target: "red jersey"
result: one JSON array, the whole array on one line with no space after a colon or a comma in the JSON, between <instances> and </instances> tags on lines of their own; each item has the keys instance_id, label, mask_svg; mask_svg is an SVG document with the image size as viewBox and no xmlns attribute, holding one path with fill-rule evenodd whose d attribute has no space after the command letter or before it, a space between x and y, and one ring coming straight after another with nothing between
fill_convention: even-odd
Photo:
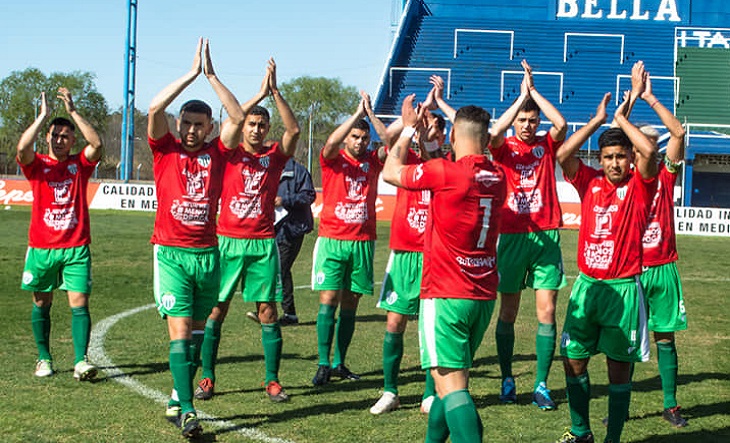
<instances>
[{"instance_id":1,"label":"red jersey","mask_svg":"<svg viewBox=\"0 0 730 443\"><path fill-rule=\"evenodd\" d=\"M242 146L238 147L225 163L225 171L223 175L223 187L221 197L221 210L218 222L217 233L227 237L253 239L274 238L275 207L274 203L277 193L281 174L289 157L280 151L280 143L274 143L267 151L260 153L248 153Z\"/></svg>"},{"instance_id":2,"label":"red jersey","mask_svg":"<svg viewBox=\"0 0 730 443\"><path fill-rule=\"evenodd\" d=\"M229 152L217 137L196 152L188 152L182 146L180 140L176 140L170 132L158 140L147 138L153 153L154 175L158 205L151 242L158 245L193 248L203 248L217 245L215 222L221 189L221 179L225 156Z\"/></svg>"},{"instance_id":3,"label":"red jersey","mask_svg":"<svg viewBox=\"0 0 730 443\"><path fill-rule=\"evenodd\" d=\"M641 273L642 257L642 237L646 227L651 197L656 189L656 179L645 180L636 171L630 170L625 180L616 186L604 177L603 171L589 167L580 162L578 171L573 180L568 180L576 189L581 199L581 223L579 232L577 257L579 270L592 278L605 280L631 277Z\"/></svg>"},{"instance_id":4,"label":"red jersey","mask_svg":"<svg viewBox=\"0 0 730 443\"><path fill-rule=\"evenodd\" d=\"M643 266L656 266L673 262L677 260L676 238L674 226L674 209L673 194L678 171L673 167L671 171L662 163L659 170L657 189L650 207L648 225L643 237Z\"/></svg>"},{"instance_id":5,"label":"red jersey","mask_svg":"<svg viewBox=\"0 0 730 443\"><path fill-rule=\"evenodd\" d=\"M86 195L88 182L98 162L90 162L82 153L68 156L65 161L60 162L47 155L36 153L32 162L26 165L19 164L23 173L30 183L33 197L29 236L29 247L44 249L58 249L76 247L91 244L88 206Z\"/></svg>"},{"instance_id":6,"label":"red jersey","mask_svg":"<svg viewBox=\"0 0 730 443\"><path fill-rule=\"evenodd\" d=\"M426 227L428 210L432 191L426 190L411 191L398 187L396 195L396 201L393 213L390 232L390 249L400 251L422 252L424 244L424 235ZM424 162L415 152L409 149L406 164L411 165L417 165Z\"/></svg>"},{"instance_id":7,"label":"red jersey","mask_svg":"<svg viewBox=\"0 0 730 443\"><path fill-rule=\"evenodd\" d=\"M375 205L377 197L377 186L378 176L384 164L378 159L377 149L367 154L361 159L355 160L340 149L338 156L330 160L326 159L320 154L320 163L322 175L322 188L323 204L320 216L319 235L323 237L341 240L376 240L376 218Z\"/></svg>"},{"instance_id":8,"label":"red jersey","mask_svg":"<svg viewBox=\"0 0 730 443\"><path fill-rule=\"evenodd\" d=\"M498 280L496 246L500 225L501 211L497 210L504 202L506 189L503 170L484 155L471 155L462 158L453 163L443 159L435 159L416 166L406 166L401 173L401 181L408 190L428 189L432 191L432 196L425 236L421 293L421 298L458 298L484 300L496 299Z\"/></svg>"},{"instance_id":9,"label":"red jersey","mask_svg":"<svg viewBox=\"0 0 730 443\"><path fill-rule=\"evenodd\" d=\"M494 159L504 168L507 186L507 196L502 209L502 233L518 233L533 232L559 228L563 222L558 198L555 174L555 153L562 142L554 141L549 132L545 135L536 137L533 143L527 144L515 136L505 138L502 146L498 148L489 147Z\"/></svg>"}]
</instances>

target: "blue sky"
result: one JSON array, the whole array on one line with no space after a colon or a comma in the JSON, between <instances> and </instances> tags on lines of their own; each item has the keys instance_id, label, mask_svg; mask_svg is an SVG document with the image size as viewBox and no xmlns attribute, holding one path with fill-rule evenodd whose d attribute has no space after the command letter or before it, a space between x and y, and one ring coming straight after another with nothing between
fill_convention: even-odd
<instances>
[{"instance_id":1,"label":"blue sky","mask_svg":"<svg viewBox=\"0 0 730 443\"><path fill-rule=\"evenodd\" d=\"M214 65L220 78L242 102L253 96L260 86L268 57L273 56L277 62L279 83L303 75L332 77L375 95L390 48L393 0L354 1L350 0L274 0L262 1L230 0L138 0L136 108L145 110L157 92L190 69L198 36L209 37ZM124 98L124 77L127 17L127 0L14 0L3 2L3 12L0 16L0 78L5 78L12 72L34 67L47 74L54 72L89 71L95 74L97 88L104 95L112 110L122 106ZM220 104L202 74L169 109L173 113L182 101L193 98L205 99L215 108Z\"/></svg>"}]
</instances>

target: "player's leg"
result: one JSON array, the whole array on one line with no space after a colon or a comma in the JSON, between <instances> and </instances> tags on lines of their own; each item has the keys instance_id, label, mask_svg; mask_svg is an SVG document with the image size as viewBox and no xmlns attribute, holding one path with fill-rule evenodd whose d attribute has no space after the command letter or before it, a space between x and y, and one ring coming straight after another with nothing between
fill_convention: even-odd
<instances>
[{"instance_id":1,"label":"player's leg","mask_svg":"<svg viewBox=\"0 0 730 443\"><path fill-rule=\"evenodd\" d=\"M53 290L61 284L59 276L61 263L55 250L39 249L28 247L22 276L21 289L33 292L33 305L31 315L31 325L38 352L38 358L35 369L35 375L39 377L46 377L54 374L50 349L51 318L50 313L53 300Z\"/></svg>"},{"instance_id":2,"label":"player's leg","mask_svg":"<svg viewBox=\"0 0 730 443\"><path fill-rule=\"evenodd\" d=\"M33 292L33 306L31 314L31 323L34 338L38 352L38 357L35 369L35 375L38 377L45 377L53 375L54 371L52 363L52 357L50 351L50 343L51 321L50 312L53 299L53 291L49 292Z\"/></svg>"},{"instance_id":3,"label":"player's leg","mask_svg":"<svg viewBox=\"0 0 730 443\"><path fill-rule=\"evenodd\" d=\"M341 290L340 312L336 323L335 336L336 336L334 353L333 356L332 375L345 379L354 380L359 380L360 376L350 371L345 364L346 356L354 334L356 321L356 313L362 293L355 293L348 289Z\"/></svg>"},{"instance_id":4,"label":"player's leg","mask_svg":"<svg viewBox=\"0 0 730 443\"><path fill-rule=\"evenodd\" d=\"M559 441L569 442L574 441L578 442L583 441L593 441L593 435L590 427L589 410L590 397L591 393L590 386L590 378L587 369L589 358L579 359L564 358L564 368L566 379L566 393L570 412L571 428Z\"/></svg>"},{"instance_id":5,"label":"player's leg","mask_svg":"<svg viewBox=\"0 0 730 443\"><path fill-rule=\"evenodd\" d=\"M67 291L69 304L72 314L71 326L75 357L74 362L74 377L81 382L95 378L98 369L87 361L87 354L91 331L91 320L89 310L89 296L91 289L91 257L88 245L63 250L62 284L60 288Z\"/></svg>"},{"instance_id":6,"label":"player's leg","mask_svg":"<svg viewBox=\"0 0 730 443\"><path fill-rule=\"evenodd\" d=\"M608 405L608 417L606 441L619 442L626 418L628 414L631 396L631 382L630 378L631 366L631 362L624 362L613 360L607 356L606 360L607 364L609 382Z\"/></svg>"},{"instance_id":7,"label":"player's leg","mask_svg":"<svg viewBox=\"0 0 730 443\"><path fill-rule=\"evenodd\" d=\"M330 353L334 337L335 319L335 313L339 304L340 296L339 292L342 286L345 272L345 265L342 259L343 253L342 241L320 237L316 240L313 252L312 279L312 291L320 291L319 300L319 306L317 316L317 346L319 359L317 372L312 381L315 386L323 385L329 382L331 370L330 359Z\"/></svg>"},{"instance_id":8,"label":"player's leg","mask_svg":"<svg viewBox=\"0 0 730 443\"><path fill-rule=\"evenodd\" d=\"M197 368L202 367L201 379L194 393L194 399L209 400L214 394L215 368L220 341L221 327L227 315L232 295L221 298L220 287L221 279L220 256L218 248L212 248L206 252L197 254L198 261L195 276L195 291L193 301L193 315L191 353L192 364L191 368L191 376L195 379Z\"/></svg>"}]
</instances>

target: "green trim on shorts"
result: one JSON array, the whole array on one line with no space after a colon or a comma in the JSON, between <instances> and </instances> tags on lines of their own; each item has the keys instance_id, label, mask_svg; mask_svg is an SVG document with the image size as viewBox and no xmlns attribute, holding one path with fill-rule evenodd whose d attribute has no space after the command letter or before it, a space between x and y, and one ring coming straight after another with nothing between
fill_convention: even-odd
<instances>
[{"instance_id":1,"label":"green trim on shorts","mask_svg":"<svg viewBox=\"0 0 730 443\"><path fill-rule=\"evenodd\" d=\"M644 268L640 278L647 306L648 318L648 327L650 331L659 332L673 332L687 329L687 318L683 295L682 286L676 262Z\"/></svg>"},{"instance_id":2,"label":"green trim on shorts","mask_svg":"<svg viewBox=\"0 0 730 443\"><path fill-rule=\"evenodd\" d=\"M374 285L373 274L373 261L375 242L371 240L356 240L358 241L332 239L324 237L318 237L314 246L312 272L312 290L317 291L348 289L354 293L372 295Z\"/></svg>"},{"instance_id":3,"label":"green trim on shorts","mask_svg":"<svg viewBox=\"0 0 730 443\"><path fill-rule=\"evenodd\" d=\"M274 238L256 239L239 239L218 235L221 266L221 275L220 292L218 298L218 302L226 302L231 300L240 283L242 297L245 302L257 302L276 303L282 301L283 295L278 247Z\"/></svg>"},{"instance_id":4,"label":"green trim on shorts","mask_svg":"<svg viewBox=\"0 0 730 443\"><path fill-rule=\"evenodd\" d=\"M56 289L86 294L90 294L92 285L91 272L91 257L89 244L76 247L68 248L46 249L28 247L22 276L21 289L36 292L51 292Z\"/></svg>"},{"instance_id":5,"label":"green trim on shorts","mask_svg":"<svg viewBox=\"0 0 730 443\"><path fill-rule=\"evenodd\" d=\"M404 315L418 315L422 272L423 253L411 251L391 251L379 297L376 307Z\"/></svg>"},{"instance_id":6,"label":"green trim on shorts","mask_svg":"<svg viewBox=\"0 0 730 443\"><path fill-rule=\"evenodd\" d=\"M536 232L500 234L497 253L500 278L498 290L503 293L517 293L528 287L536 289L557 290L564 288L567 284L564 272L560 242L560 231L556 229Z\"/></svg>"}]
</instances>

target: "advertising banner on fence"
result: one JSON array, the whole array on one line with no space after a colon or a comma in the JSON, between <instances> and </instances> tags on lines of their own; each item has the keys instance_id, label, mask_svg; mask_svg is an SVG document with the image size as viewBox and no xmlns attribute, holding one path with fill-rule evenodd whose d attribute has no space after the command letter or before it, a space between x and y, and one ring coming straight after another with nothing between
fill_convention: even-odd
<instances>
[{"instance_id":1,"label":"advertising banner on fence","mask_svg":"<svg viewBox=\"0 0 730 443\"><path fill-rule=\"evenodd\" d=\"M156 211L157 205L155 188L153 184L131 184L103 182L89 184L87 195L91 209L129 210L136 211ZM730 236L730 209L714 208L675 207L675 226L678 234L710 236ZM0 179L0 204L5 207L15 205L30 205L33 200L31 189L27 181L18 179ZM566 192L560 192L564 229L576 229L581 225L580 205L575 199L573 195ZM376 204L377 219L388 221L392 218L396 195L379 194ZM320 192L312 206L314 216L318 218L322 203Z\"/></svg>"}]
</instances>

